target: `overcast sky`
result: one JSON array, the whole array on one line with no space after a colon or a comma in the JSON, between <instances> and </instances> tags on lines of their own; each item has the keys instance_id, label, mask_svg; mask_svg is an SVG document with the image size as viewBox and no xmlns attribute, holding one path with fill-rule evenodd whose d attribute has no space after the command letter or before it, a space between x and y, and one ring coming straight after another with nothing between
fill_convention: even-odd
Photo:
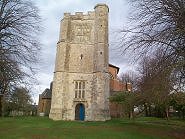
<instances>
[{"instance_id":1,"label":"overcast sky","mask_svg":"<svg viewBox=\"0 0 185 139\"><path fill-rule=\"evenodd\" d=\"M94 10L94 6L98 3L104 3L108 5L109 7L109 59L109 63L113 64L116 66L120 67L120 73L128 70L132 70L133 68L128 62L127 57L126 59L124 55L120 55L122 54L113 48L115 48L114 41L116 41L114 38L115 31L122 28L126 22L129 10L127 2L127 0L36 0L38 1L34 1L40 10L40 14L43 20L42 25L44 27L44 31L43 32L41 37L40 35L40 40L42 44L41 63L39 64L39 68L37 76L38 81L39 85L35 86L34 92L35 92L33 96L36 103L38 103L38 94L39 94L43 92L45 88L49 88L49 85L53 78L54 67L56 51L56 46L59 36L59 30L60 21L63 17L64 12L69 12L73 14L76 12L82 12L87 13L88 11L92 11Z\"/></svg>"}]
</instances>

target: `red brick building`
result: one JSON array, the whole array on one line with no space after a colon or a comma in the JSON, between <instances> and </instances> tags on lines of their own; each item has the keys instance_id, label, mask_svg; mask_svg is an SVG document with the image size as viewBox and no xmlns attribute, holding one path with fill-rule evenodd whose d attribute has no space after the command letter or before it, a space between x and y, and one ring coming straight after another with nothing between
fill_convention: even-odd
<instances>
[{"instance_id":1,"label":"red brick building","mask_svg":"<svg viewBox=\"0 0 185 139\"><path fill-rule=\"evenodd\" d=\"M120 80L118 77L119 69L119 67L117 67L111 64L109 64L109 72L111 77L110 82L110 96L115 95L113 94L119 93L123 91L131 91L131 84L129 83L124 83L121 81ZM111 117L123 117L124 115L124 113L123 106L119 104L115 103L111 102L113 103L110 103L109 108L110 106L110 113Z\"/></svg>"}]
</instances>

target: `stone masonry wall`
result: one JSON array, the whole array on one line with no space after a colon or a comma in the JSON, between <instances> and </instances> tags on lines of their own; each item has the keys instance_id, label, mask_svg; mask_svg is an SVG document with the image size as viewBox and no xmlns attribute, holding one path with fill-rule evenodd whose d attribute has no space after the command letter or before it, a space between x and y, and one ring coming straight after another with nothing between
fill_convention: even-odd
<instances>
[{"instance_id":1,"label":"stone masonry wall","mask_svg":"<svg viewBox=\"0 0 185 139\"><path fill-rule=\"evenodd\" d=\"M59 41L57 44L57 50L55 68L53 83L52 95L51 108L49 117L54 120L75 120L75 109L77 104L83 104L85 107L85 121L104 121L110 119L109 104L108 98L109 96L109 85L108 62L108 9L107 5L103 4L99 4L95 6L95 11L89 12L85 15L80 12L76 12L74 16L69 13L65 13L64 17L61 21L61 28L59 37ZM75 84L77 81L81 81L85 82L85 94L84 98L75 98Z\"/></svg>"}]
</instances>

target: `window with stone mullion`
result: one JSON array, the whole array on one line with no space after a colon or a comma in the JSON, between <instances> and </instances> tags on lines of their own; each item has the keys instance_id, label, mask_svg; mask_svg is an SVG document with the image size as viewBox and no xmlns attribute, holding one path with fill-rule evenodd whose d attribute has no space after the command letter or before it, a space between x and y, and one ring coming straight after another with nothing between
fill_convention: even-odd
<instances>
[{"instance_id":1,"label":"window with stone mullion","mask_svg":"<svg viewBox=\"0 0 185 139\"><path fill-rule=\"evenodd\" d=\"M82 98L86 97L85 96L85 82L82 82L82 93L81 91L82 95Z\"/></svg>"},{"instance_id":2,"label":"window with stone mullion","mask_svg":"<svg viewBox=\"0 0 185 139\"><path fill-rule=\"evenodd\" d=\"M75 84L75 98L84 98L85 96L85 81L76 81Z\"/></svg>"},{"instance_id":3,"label":"window with stone mullion","mask_svg":"<svg viewBox=\"0 0 185 139\"><path fill-rule=\"evenodd\" d=\"M75 85L75 98L79 97L78 96L78 82L76 80Z\"/></svg>"}]
</instances>

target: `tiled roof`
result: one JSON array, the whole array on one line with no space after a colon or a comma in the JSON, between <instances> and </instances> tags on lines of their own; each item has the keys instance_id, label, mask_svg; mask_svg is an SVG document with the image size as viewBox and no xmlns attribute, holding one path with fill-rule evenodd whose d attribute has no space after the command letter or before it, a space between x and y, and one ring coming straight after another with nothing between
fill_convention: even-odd
<instances>
[{"instance_id":1,"label":"tiled roof","mask_svg":"<svg viewBox=\"0 0 185 139\"><path fill-rule=\"evenodd\" d=\"M42 97L43 98L51 98L51 90L47 88L46 88L42 94L41 93Z\"/></svg>"},{"instance_id":2,"label":"tiled roof","mask_svg":"<svg viewBox=\"0 0 185 139\"><path fill-rule=\"evenodd\" d=\"M116 66L109 63L109 67L112 67L117 69L117 75L118 73L120 68Z\"/></svg>"}]
</instances>

